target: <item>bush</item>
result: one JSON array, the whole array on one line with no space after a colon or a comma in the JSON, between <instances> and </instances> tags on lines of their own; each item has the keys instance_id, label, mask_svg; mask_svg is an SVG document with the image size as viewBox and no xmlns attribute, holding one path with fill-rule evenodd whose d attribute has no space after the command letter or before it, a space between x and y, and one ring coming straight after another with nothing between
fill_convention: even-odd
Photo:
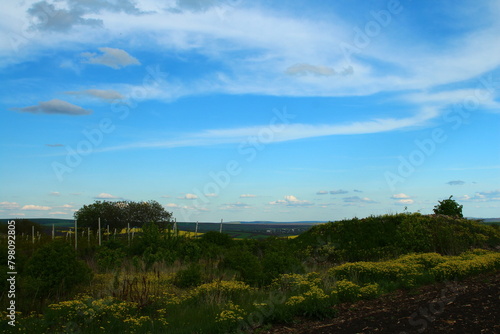
<instances>
[{"instance_id":1,"label":"bush","mask_svg":"<svg viewBox=\"0 0 500 334\"><path fill-rule=\"evenodd\" d=\"M232 238L227 234L214 231L209 231L201 236L201 240L204 242L216 245L218 246L229 247L233 242Z\"/></svg>"},{"instance_id":2,"label":"bush","mask_svg":"<svg viewBox=\"0 0 500 334\"><path fill-rule=\"evenodd\" d=\"M258 285L262 281L263 277L263 268L261 263L258 257L249 251L245 249L238 249L234 248L227 252L225 258L221 264L222 268L235 270L239 273L241 278L245 283L253 285Z\"/></svg>"},{"instance_id":3,"label":"bush","mask_svg":"<svg viewBox=\"0 0 500 334\"><path fill-rule=\"evenodd\" d=\"M294 273L303 273L304 271L301 263L292 253L288 252L289 253L279 251L281 252L270 252L265 254L262 260L263 266L263 284L265 285L271 283L271 281L277 277L281 274Z\"/></svg>"},{"instance_id":4,"label":"bush","mask_svg":"<svg viewBox=\"0 0 500 334\"><path fill-rule=\"evenodd\" d=\"M89 282L92 276L90 268L84 262L77 259L75 251L71 245L62 241L54 241L44 246L37 250L27 263L26 272L26 287L33 292L46 296L55 293L67 293L74 289L77 285Z\"/></svg>"},{"instance_id":5,"label":"bush","mask_svg":"<svg viewBox=\"0 0 500 334\"><path fill-rule=\"evenodd\" d=\"M125 257L125 253L122 249L122 244L113 240L111 240L104 243L102 247L98 248L96 255L97 259L97 263L100 269L104 271L117 269L121 267L123 260Z\"/></svg>"},{"instance_id":6,"label":"bush","mask_svg":"<svg viewBox=\"0 0 500 334\"><path fill-rule=\"evenodd\" d=\"M181 288L187 288L197 286L202 283L202 274L200 266L196 264L191 264L187 269L181 270L177 272L174 280L175 285Z\"/></svg>"},{"instance_id":7,"label":"bush","mask_svg":"<svg viewBox=\"0 0 500 334\"><path fill-rule=\"evenodd\" d=\"M313 254L321 254L323 259L333 262L382 260L395 257L399 255L417 252L435 252L446 255L457 255L471 248L497 247L500 243L500 233L498 229L470 220L443 215L422 215L418 213L405 214L387 215L362 219L353 219L319 225L312 228L298 237L293 241L305 257L309 257Z\"/></svg>"}]
</instances>

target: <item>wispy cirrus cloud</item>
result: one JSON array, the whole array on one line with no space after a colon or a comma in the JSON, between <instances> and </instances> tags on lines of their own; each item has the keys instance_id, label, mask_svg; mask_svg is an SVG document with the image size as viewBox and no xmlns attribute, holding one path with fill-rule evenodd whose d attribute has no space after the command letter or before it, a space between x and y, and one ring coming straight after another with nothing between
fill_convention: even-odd
<instances>
[{"instance_id":1,"label":"wispy cirrus cloud","mask_svg":"<svg viewBox=\"0 0 500 334\"><path fill-rule=\"evenodd\" d=\"M117 91L109 89L110 90L94 89L86 89L88 90L78 91L71 91L65 92L65 94L77 96L85 96L97 98L107 101L111 101L124 99L123 95Z\"/></svg>"},{"instance_id":2,"label":"wispy cirrus cloud","mask_svg":"<svg viewBox=\"0 0 500 334\"><path fill-rule=\"evenodd\" d=\"M378 119L342 124L323 124L318 125L294 123L287 124L283 124L279 131L274 131L272 139L267 142L272 143L284 142L301 139L340 135L367 134L394 131L421 125L425 124L429 120L439 115L438 111L432 108L425 108L421 112L412 117L395 119L395 118ZM187 134L181 137L173 139L161 141L139 142L119 146L103 148L95 151L109 151L124 150L146 148L166 148L198 146L208 146L224 144L237 144L245 142L250 138L258 136L262 132L269 131L269 125L263 125L261 126L239 127L234 128L205 130L198 133Z\"/></svg>"},{"instance_id":3,"label":"wispy cirrus cloud","mask_svg":"<svg viewBox=\"0 0 500 334\"><path fill-rule=\"evenodd\" d=\"M345 203L354 204L370 204L377 203L377 202L367 197L364 197L362 198L358 196L353 196L351 197L347 197L343 198L343 200Z\"/></svg>"}]
</instances>

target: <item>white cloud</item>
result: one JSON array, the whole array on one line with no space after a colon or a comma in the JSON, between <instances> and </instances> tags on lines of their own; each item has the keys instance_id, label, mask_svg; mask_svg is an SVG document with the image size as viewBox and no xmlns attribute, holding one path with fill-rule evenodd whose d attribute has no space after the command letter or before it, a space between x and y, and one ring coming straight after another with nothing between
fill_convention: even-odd
<instances>
[{"instance_id":1,"label":"white cloud","mask_svg":"<svg viewBox=\"0 0 500 334\"><path fill-rule=\"evenodd\" d=\"M66 215L69 213L60 211L56 211L54 212L49 212L50 215Z\"/></svg>"},{"instance_id":2,"label":"white cloud","mask_svg":"<svg viewBox=\"0 0 500 334\"><path fill-rule=\"evenodd\" d=\"M92 110L86 109L62 100L56 99L51 99L53 100L43 102L39 102L37 105L19 108L11 108L14 110L21 112L25 112L39 114L59 114L75 116L84 115L88 115L92 113Z\"/></svg>"},{"instance_id":3,"label":"white cloud","mask_svg":"<svg viewBox=\"0 0 500 334\"><path fill-rule=\"evenodd\" d=\"M186 194L182 197L178 197L181 199L193 200L198 198L198 196L194 194L188 193Z\"/></svg>"},{"instance_id":4,"label":"white cloud","mask_svg":"<svg viewBox=\"0 0 500 334\"><path fill-rule=\"evenodd\" d=\"M401 194L395 194L390 197L393 199L408 199L411 197L403 193L399 193Z\"/></svg>"},{"instance_id":5,"label":"white cloud","mask_svg":"<svg viewBox=\"0 0 500 334\"><path fill-rule=\"evenodd\" d=\"M459 200L463 201L474 202L485 202L500 201L500 190L492 190L494 191L490 191L478 192L473 195L474 196L465 195L459 198Z\"/></svg>"},{"instance_id":6,"label":"white cloud","mask_svg":"<svg viewBox=\"0 0 500 334\"><path fill-rule=\"evenodd\" d=\"M25 205L20 209L23 210L37 210L44 211L51 210L52 208L47 206L33 205Z\"/></svg>"},{"instance_id":7,"label":"white cloud","mask_svg":"<svg viewBox=\"0 0 500 334\"><path fill-rule=\"evenodd\" d=\"M110 194L108 193L101 193L93 198L98 199L122 199L122 197L118 197Z\"/></svg>"},{"instance_id":8,"label":"white cloud","mask_svg":"<svg viewBox=\"0 0 500 334\"><path fill-rule=\"evenodd\" d=\"M204 196L209 197L218 197L218 194L214 193L207 193L209 194L204 194Z\"/></svg>"},{"instance_id":9,"label":"white cloud","mask_svg":"<svg viewBox=\"0 0 500 334\"><path fill-rule=\"evenodd\" d=\"M243 198L255 198L256 196L257 195L249 194L243 194L238 197Z\"/></svg>"},{"instance_id":10,"label":"white cloud","mask_svg":"<svg viewBox=\"0 0 500 334\"><path fill-rule=\"evenodd\" d=\"M302 206L310 206L315 205L309 201L305 200L300 200L296 197L292 195L286 195L283 200L278 200L270 202L268 203L271 205L283 205L291 207Z\"/></svg>"},{"instance_id":11,"label":"white cloud","mask_svg":"<svg viewBox=\"0 0 500 334\"><path fill-rule=\"evenodd\" d=\"M400 194L395 194L390 197L391 199L395 199L397 201L393 202L397 205L409 205L414 204L414 200L408 195L404 193L398 193Z\"/></svg>"},{"instance_id":12,"label":"white cloud","mask_svg":"<svg viewBox=\"0 0 500 334\"><path fill-rule=\"evenodd\" d=\"M0 202L0 209L9 210L17 209L21 207L20 206L18 203L14 202L13 202L3 201L5 202Z\"/></svg>"},{"instance_id":13,"label":"white cloud","mask_svg":"<svg viewBox=\"0 0 500 334\"><path fill-rule=\"evenodd\" d=\"M168 208L178 208L179 206L177 204L173 203L167 203L166 206Z\"/></svg>"},{"instance_id":14,"label":"white cloud","mask_svg":"<svg viewBox=\"0 0 500 334\"><path fill-rule=\"evenodd\" d=\"M320 191L319 191L315 194L320 195L324 195L330 193L328 191L322 190Z\"/></svg>"},{"instance_id":15,"label":"white cloud","mask_svg":"<svg viewBox=\"0 0 500 334\"><path fill-rule=\"evenodd\" d=\"M83 63L96 64L102 65L110 67L114 69L119 69L127 66L134 65L140 65L141 63L134 57L129 54L125 51L121 49L112 48L106 47L102 47L98 49L103 53L100 56L95 53L91 53L87 52L81 54L82 57L87 59L82 61Z\"/></svg>"},{"instance_id":16,"label":"white cloud","mask_svg":"<svg viewBox=\"0 0 500 334\"><path fill-rule=\"evenodd\" d=\"M51 196L56 196L57 197L61 195L60 192L52 192L48 194Z\"/></svg>"},{"instance_id":17,"label":"white cloud","mask_svg":"<svg viewBox=\"0 0 500 334\"><path fill-rule=\"evenodd\" d=\"M395 204L400 205L410 205L414 203L414 200L412 199L400 199L395 202Z\"/></svg>"}]
</instances>

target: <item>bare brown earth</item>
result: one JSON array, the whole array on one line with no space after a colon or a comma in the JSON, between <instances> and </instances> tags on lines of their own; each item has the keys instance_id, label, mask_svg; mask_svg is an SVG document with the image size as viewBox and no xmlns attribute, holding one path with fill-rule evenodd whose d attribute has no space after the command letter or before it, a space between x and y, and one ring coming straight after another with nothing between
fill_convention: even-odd
<instances>
[{"instance_id":1,"label":"bare brown earth","mask_svg":"<svg viewBox=\"0 0 500 334\"><path fill-rule=\"evenodd\" d=\"M335 307L337 314L336 318L319 321L298 320L296 324L276 326L269 330L261 333L274 334L304 333L311 334L336 333L394 333L398 334L415 333L462 333L466 334L485 333L500 333L500 271L492 274L481 275L458 281L453 281L421 287L412 291L397 291L373 300L341 304Z\"/></svg>"}]
</instances>

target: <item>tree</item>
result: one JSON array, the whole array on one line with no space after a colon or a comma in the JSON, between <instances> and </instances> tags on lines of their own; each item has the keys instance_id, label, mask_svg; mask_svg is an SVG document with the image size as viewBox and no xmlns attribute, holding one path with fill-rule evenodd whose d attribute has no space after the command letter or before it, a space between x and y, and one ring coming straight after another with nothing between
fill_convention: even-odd
<instances>
[{"instance_id":1,"label":"tree","mask_svg":"<svg viewBox=\"0 0 500 334\"><path fill-rule=\"evenodd\" d=\"M463 218L463 217L462 211L463 205L458 204L455 200L452 199L453 196L448 197L450 198L440 201L439 200L439 204L435 206L433 210L435 214L440 214L454 217Z\"/></svg>"},{"instance_id":2,"label":"tree","mask_svg":"<svg viewBox=\"0 0 500 334\"><path fill-rule=\"evenodd\" d=\"M74 216L80 226L85 227L97 228L99 217L101 220L101 229L108 225L114 228L124 228L129 224L132 226L141 226L146 223L155 222L161 225L170 222L172 213L168 212L156 201L141 202L123 201L112 202L108 201L98 201L89 205L85 205L75 212Z\"/></svg>"}]
</instances>

